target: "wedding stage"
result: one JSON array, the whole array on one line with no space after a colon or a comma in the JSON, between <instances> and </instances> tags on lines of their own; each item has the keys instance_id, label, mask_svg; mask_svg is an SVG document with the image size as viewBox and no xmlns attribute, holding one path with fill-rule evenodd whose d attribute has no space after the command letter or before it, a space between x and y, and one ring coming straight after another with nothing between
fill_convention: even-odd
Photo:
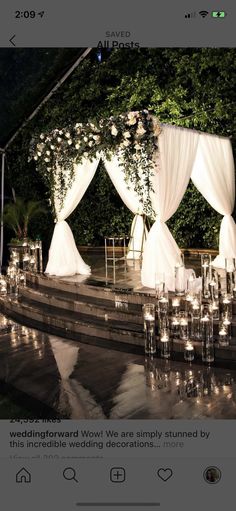
<instances>
[{"instance_id":1,"label":"wedding stage","mask_svg":"<svg viewBox=\"0 0 236 511\"><path fill-rule=\"evenodd\" d=\"M81 342L118 350L143 353L144 347L143 316L142 308L145 303L157 304L155 289L151 290L142 286L140 278L140 261L127 261L127 268L122 266L117 270L115 283L112 269L106 280L106 271L103 251L96 254L84 256L94 270L92 276L53 277L49 275L26 273L26 287L21 287L19 291L19 298L9 295L0 298L1 310L10 317L28 326L38 328L43 331ZM222 347L217 344L219 326L219 321L214 321L215 352L217 360L227 367L228 362L236 360L236 302L233 301L232 337L229 346ZM183 357L185 341L173 337L172 344L173 355ZM194 268L198 276L200 272L200 254L192 254L190 258L186 258L186 264ZM194 345L196 356L201 359L202 347L201 342L195 341Z\"/></svg>"}]
</instances>

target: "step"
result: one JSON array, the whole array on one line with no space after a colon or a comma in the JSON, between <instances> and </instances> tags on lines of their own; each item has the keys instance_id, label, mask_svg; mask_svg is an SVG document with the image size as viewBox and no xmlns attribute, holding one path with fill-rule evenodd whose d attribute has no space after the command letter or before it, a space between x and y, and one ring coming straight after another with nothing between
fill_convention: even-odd
<instances>
[{"instance_id":1,"label":"step","mask_svg":"<svg viewBox=\"0 0 236 511\"><path fill-rule=\"evenodd\" d=\"M79 315L84 315L87 317L95 317L98 319L106 320L108 315L110 320L133 323L139 325L143 325L142 312L142 306L138 305L130 307L130 303L119 300L110 301L106 304L99 299L97 304L91 303L88 296L86 301L76 300L64 293L59 293L55 294L51 289L49 293L31 288L25 287L20 289L20 295L22 300L35 302L49 308L55 308L76 313L79 318Z\"/></svg>"},{"instance_id":2,"label":"step","mask_svg":"<svg viewBox=\"0 0 236 511\"><path fill-rule=\"evenodd\" d=\"M107 321L96 323L92 321L88 322L83 321L77 318L77 314L72 312L65 314L65 312L55 308L48 310L34 302L22 302L8 297L4 299L0 297L0 305L3 312L14 319L32 327L38 328L44 331L83 342L98 345L131 351L143 350L144 344L144 337L142 327L139 332L130 329L133 327L127 324L125 329L118 325L114 325L114 321ZM229 347L218 347L216 338L215 346L216 360L223 361L236 361L236 338L233 338ZM181 353L184 349L184 341L177 339L173 339L172 344L172 349L174 353ZM200 342L194 342L196 356L200 359L202 350Z\"/></svg>"},{"instance_id":3,"label":"step","mask_svg":"<svg viewBox=\"0 0 236 511\"><path fill-rule=\"evenodd\" d=\"M72 337L82 341L81 335L85 335L94 338L94 343L97 344L96 340L97 338L112 342L126 343L139 346L143 346L143 333L140 328L140 331L132 330L132 325L127 329L122 328L122 325L114 324L114 321L110 321L109 317L105 320L97 322L86 322L78 319L77 314L70 312L65 313L61 310L56 309L52 310L43 307L39 307L38 304L20 301L5 297L5 299L0 298L0 304L2 312L16 320L22 322L26 321L32 326L36 326L51 333L57 333L62 336Z\"/></svg>"},{"instance_id":4,"label":"step","mask_svg":"<svg viewBox=\"0 0 236 511\"><path fill-rule=\"evenodd\" d=\"M21 298L25 302L36 302L38 305L43 307L45 311L56 309L57 314L60 313L60 308L64 311L76 313L75 319L80 319L84 321L93 321L97 322L102 321L113 321L114 326L124 323L123 328L130 330L143 331L142 304L131 304L126 301L121 301L122 295L118 301L110 302L109 300L108 305L101 300L96 304L89 303L90 299L88 296L86 301L85 301L73 300L71 296L63 292L55 294L52 288L49 292L44 292L27 287L20 290ZM233 316L231 336L236 337L236 317ZM220 322L214 320L214 335L218 336L218 323Z\"/></svg>"},{"instance_id":5,"label":"step","mask_svg":"<svg viewBox=\"0 0 236 511\"><path fill-rule=\"evenodd\" d=\"M156 302L155 291L147 288L135 289L128 285L122 284L122 286L117 284L107 283L103 280L99 281L89 277L85 279L80 276L75 276L79 279L75 281L62 280L64 278L55 278L40 274L34 274L26 272L26 280L27 286L49 294L51 290L52 294L61 293L65 294L65 293L73 299L81 301L83 300L88 301L89 297L89 303L96 303L101 300L108 305L112 302L117 301L129 302L130 305L142 305L147 302L154 303Z\"/></svg>"}]
</instances>

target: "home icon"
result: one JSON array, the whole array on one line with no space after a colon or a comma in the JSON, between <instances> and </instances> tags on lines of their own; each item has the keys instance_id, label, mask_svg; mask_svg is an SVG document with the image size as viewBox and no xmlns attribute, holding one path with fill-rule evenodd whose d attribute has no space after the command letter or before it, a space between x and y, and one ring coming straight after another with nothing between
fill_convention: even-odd
<instances>
[{"instance_id":1,"label":"home icon","mask_svg":"<svg viewBox=\"0 0 236 511\"><path fill-rule=\"evenodd\" d=\"M18 471L16 475L16 482L19 483L31 483L31 475L24 467Z\"/></svg>"}]
</instances>

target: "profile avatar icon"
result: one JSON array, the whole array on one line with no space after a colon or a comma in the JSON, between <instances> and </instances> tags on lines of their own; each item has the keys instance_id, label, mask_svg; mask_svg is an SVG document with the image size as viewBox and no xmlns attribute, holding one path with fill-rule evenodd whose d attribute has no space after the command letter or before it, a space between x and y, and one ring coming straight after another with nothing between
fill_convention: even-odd
<instances>
[{"instance_id":1,"label":"profile avatar icon","mask_svg":"<svg viewBox=\"0 0 236 511\"><path fill-rule=\"evenodd\" d=\"M220 481L221 477L221 472L219 468L217 467L207 467L204 472L203 476L205 481L209 484L216 484Z\"/></svg>"}]
</instances>

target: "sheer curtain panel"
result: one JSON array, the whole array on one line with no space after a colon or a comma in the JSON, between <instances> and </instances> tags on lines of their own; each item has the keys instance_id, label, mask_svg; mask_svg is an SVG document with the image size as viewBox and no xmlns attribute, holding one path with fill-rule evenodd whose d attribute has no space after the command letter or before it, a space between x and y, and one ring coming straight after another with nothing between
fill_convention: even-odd
<instances>
[{"instance_id":1,"label":"sheer curtain panel","mask_svg":"<svg viewBox=\"0 0 236 511\"><path fill-rule=\"evenodd\" d=\"M180 250L165 222L175 213L183 197L189 182L197 149L199 134L191 130L171 126L163 125L161 133L159 137L159 152L157 156L156 169L153 179L153 187L152 202L153 208L157 215L157 219L150 230L147 239L144 250L141 277L143 286L154 288L157 275L164 273L167 287L173 290L174 282L174 267L176 263L180 262Z\"/></svg>"},{"instance_id":2,"label":"sheer curtain panel","mask_svg":"<svg viewBox=\"0 0 236 511\"><path fill-rule=\"evenodd\" d=\"M75 171L73 183L66 195L63 206L60 207L59 196L55 197L55 205L57 217L56 223L49 251L49 258L45 273L58 276L69 276L77 274L88 275L91 273L91 269L83 260L77 249L71 229L65 220L72 213L79 203L93 178L97 168L100 157L91 161L84 159L81 164L75 165L74 170Z\"/></svg>"},{"instance_id":3,"label":"sheer curtain panel","mask_svg":"<svg viewBox=\"0 0 236 511\"><path fill-rule=\"evenodd\" d=\"M224 216L221 224L219 242L219 254L213 262L213 265L220 268L225 268L225 258L236 258L236 226L234 220L231 215L234 207L235 195L235 173L232 149L230 139L204 134L200 136L196 159L191 177L194 184L211 206L219 213Z\"/></svg>"}]
</instances>

